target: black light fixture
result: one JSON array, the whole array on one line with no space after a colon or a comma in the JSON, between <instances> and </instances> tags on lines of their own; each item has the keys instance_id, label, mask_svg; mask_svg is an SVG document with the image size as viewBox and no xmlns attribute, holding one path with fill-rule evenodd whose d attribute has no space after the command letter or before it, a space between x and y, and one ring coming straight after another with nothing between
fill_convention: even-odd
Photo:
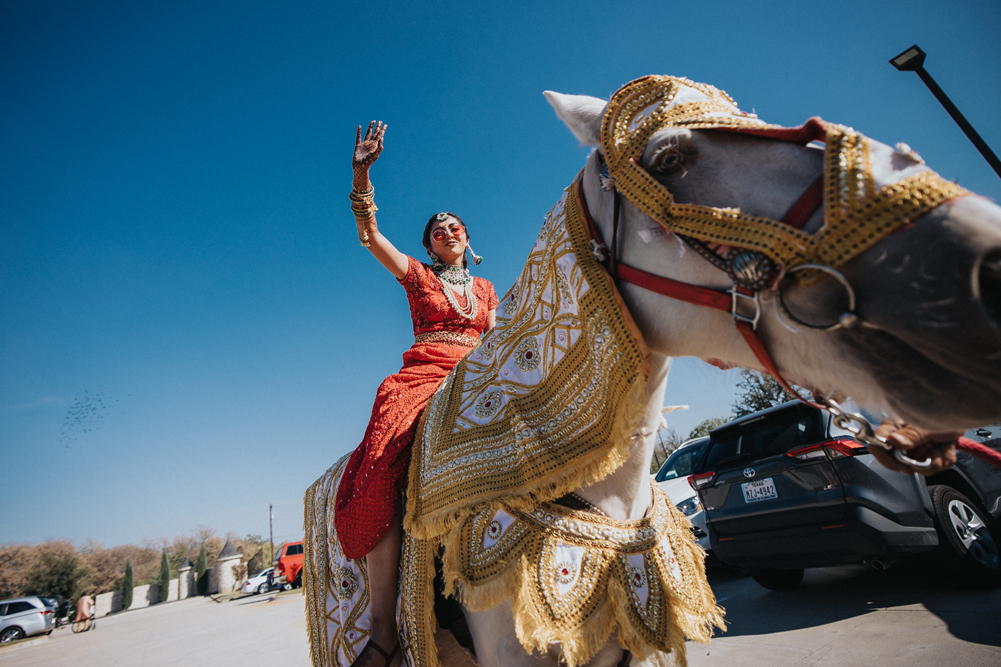
<instances>
[{"instance_id":1,"label":"black light fixture","mask_svg":"<svg viewBox=\"0 0 1001 667\"><path fill-rule=\"evenodd\" d=\"M1001 177L1001 162L972 126L924 68L925 52L915 44L889 61L898 71L915 71L926 85L987 161L997 174Z\"/></svg>"},{"instance_id":2,"label":"black light fixture","mask_svg":"<svg viewBox=\"0 0 1001 667\"><path fill-rule=\"evenodd\" d=\"M914 45L889 61L898 71L916 71L923 67L924 60L926 55L918 45Z\"/></svg>"}]
</instances>

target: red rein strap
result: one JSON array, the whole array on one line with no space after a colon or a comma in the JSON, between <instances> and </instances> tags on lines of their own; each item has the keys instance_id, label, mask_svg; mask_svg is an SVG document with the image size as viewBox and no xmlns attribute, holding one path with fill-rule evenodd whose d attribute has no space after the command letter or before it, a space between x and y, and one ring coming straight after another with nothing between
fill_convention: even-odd
<instances>
[{"instance_id":1,"label":"red rein strap","mask_svg":"<svg viewBox=\"0 0 1001 667\"><path fill-rule=\"evenodd\" d=\"M1001 469L1001 453L969 438L961 437L957 439L956 447L966 452L977 458L993 465Z\"/></svg>"},{"instance_id":2,"label":"red rein strap","mask_svg":"<svg viewBox=\"0 0 1001 667\"><path fill-rule=\"evenodd\" d=\"M969 454L972 456L1001 469L1001 452L995 450L987 446L969 438L963 437L959 437L955 443L956 448ZM905 454L909 457L916 460L921 460L926 459L932 444L926 444L915 447L910 450L906 450Z\"/></svg>"}]
</instances>

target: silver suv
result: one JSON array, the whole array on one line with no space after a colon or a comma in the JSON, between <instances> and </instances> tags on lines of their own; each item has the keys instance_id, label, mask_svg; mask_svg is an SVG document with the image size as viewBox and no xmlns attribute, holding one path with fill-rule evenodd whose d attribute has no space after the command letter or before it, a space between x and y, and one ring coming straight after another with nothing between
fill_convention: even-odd
<instances>
[{"instance_id":1,"label":"silver suv","mask_svg":"<svg viewBox=\"0 0 1001 667\"><path fill-rule=\"evenodd\" d=\"M50 634L55 626L55 610L38 596L28 596L0 601L0 644L6 644L30 636L42 634Z\"/></svg>"}]
</instances>

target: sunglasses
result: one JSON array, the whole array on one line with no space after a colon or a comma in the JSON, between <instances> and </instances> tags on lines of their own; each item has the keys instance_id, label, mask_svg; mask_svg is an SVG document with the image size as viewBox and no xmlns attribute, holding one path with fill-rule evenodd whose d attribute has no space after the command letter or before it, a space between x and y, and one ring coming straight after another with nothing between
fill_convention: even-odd
<instances>
[{"instance_id":1,"label":"sunglasses","mask_svg":"<svg viewBox=\"0 0 1001 667\"><path fill-rule=\"evenodd\" d=\"M464 227L456 222L448 227L448 231L440 227L435 229L431 234L432 239L438 242L442 242L450 235L460 240L464 234Z\"/></svg>"}]
</instances>

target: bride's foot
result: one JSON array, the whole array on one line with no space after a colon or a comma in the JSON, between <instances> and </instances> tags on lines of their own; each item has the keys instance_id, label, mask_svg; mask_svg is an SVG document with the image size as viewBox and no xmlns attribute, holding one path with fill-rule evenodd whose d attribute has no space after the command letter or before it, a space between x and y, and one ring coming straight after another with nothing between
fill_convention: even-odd
<instances>
[{"instance_id":1,"label":"bride's foot","mask_svg":"<svg viewBox=\"0 0 1001 667\"><path fill-rule=\"evenodd\" d=\"M387 651L370 638L368 642L356 659L351 665L351 667L394 667L402 664L402 656L398 654L400 646L398 640L391 651Z\"/></svg>"}]
</instances>

